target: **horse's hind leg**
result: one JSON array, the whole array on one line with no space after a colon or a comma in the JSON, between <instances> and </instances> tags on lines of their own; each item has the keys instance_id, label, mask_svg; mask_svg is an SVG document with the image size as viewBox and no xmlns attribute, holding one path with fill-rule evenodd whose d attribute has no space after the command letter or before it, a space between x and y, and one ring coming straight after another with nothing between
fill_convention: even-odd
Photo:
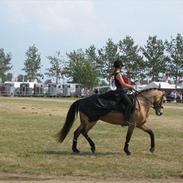
<instances>
[{"instance_id":1,"label":"horse's hind leg","mask_svg":"<svg viewBox=\"0 0 183 183\"><path fill-rule=\"evenodd\" d=\"M79 136L80 135L83 128L83 127L82 123L74 132L74 135L72 147L72 151L75 153L79 153L80 152L77 148L77 140Z\"/></svg>"},{"instance_id":2,"label":"horse's hind leg","mask_svg":"<svg viewBox=\"0 0 183 183\"><path fill-rule=\"evenodd\" d=\"M85 113L80 112L80 116L81 124L83 124L83 129L81 131L82 134L88 142L90 144L91 150L94 154L95 151L95 144L90 137L89 138L88 132L96 123L96 121L89 121L88 117L84 114Z\"/></svg>"},{"instance_id":3,"label":"horse's hind leg","mask_svg":"<svg viewBox=\"0 0 183 183\"><path fill-rule=\"evenodd\" d=\"M88 131L97 123L95 122L88 122L90 123L86 125L85 128L83 128L81 132L82 134L88 142L90 145L92 153L95 153L96 148L95 150L95 144L90 137L89 138Z\"/></svg>"}]
</instances>

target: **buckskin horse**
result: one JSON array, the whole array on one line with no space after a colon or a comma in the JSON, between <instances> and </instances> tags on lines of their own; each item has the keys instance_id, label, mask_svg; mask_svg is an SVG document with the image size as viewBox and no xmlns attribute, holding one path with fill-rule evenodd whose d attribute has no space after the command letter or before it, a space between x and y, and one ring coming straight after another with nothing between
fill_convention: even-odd
<instances>
[{"instance_id":1,"label":"buckskin horse","mask_svg":"<svg viewBox=\"0 0 183 183\"><path fill-rule=\"evenodd\" d=\"M72 150L75 154L81 152L77 148L77 140L80 134L82 134L88 142L90 144L91 150L94 154L95 150L95 144L88 134L89 131L97 122L99 120L116 125L122 125L123 127L124 121L124 117L122 113L118 111L107 109L104 110L104 112L99 110L100 108L94 111L91 110L92 103L96 98L96 95L95 95L80 99L79 99L72 103L68 111L64 125L57 135L58 142L62 143L70 130L73 124L78 113L79 113L80 117L80 125L74 132L73 142L72 146ZM130 155L129 146L130 140L133 133L134 128L136 127L140 129L149 134L150 138L150 152L154 153L155 147L155 139L153 131L146 124L148 116L149 116L150 108L152 108L155 110L155 114L159 116L163 114L163 105L166 99L165 92L157 88L153 88L151 89L146 89L139 92L136 95L135 109L133 111L131 115L131 125L129 125L126 136L126 140L124 146L124 150L127 155ZM99 105L100 101L98 104Z\"/></svg>"}]
</instances>

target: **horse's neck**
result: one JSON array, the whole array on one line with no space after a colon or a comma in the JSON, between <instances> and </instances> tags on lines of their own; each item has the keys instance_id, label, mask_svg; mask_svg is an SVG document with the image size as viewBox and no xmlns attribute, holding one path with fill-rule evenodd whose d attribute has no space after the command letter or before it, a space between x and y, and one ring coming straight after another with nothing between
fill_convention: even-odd
<instances>
[{"instance_id":1,"label":"horse's neck","mask_svg":"<svg viewBox=\"0 0 183 183\"><path fill-rule=\"evenodd\" d=\"M150 92L143 92L139 94L139 98L142 100L146 101L153 102L154 94L153 96L152 92L148 91Z\"/></svg>"},{"instance_id":2,"label":"horse's neck","mask_svg":"<svg viewBox=\"0 0 183 183\"><path fill-rule=\"evenodd\" d=\"M138 98L141 104L143 104L143 106L148 108L149 109L152 105L154 103L154 99L156 94L156 92L152 91L147 91L140 93L138 96Z\"/></svg>"},{"instance_id":3,"label":"horse's neck","mask_svg":"<svg viewBox=\"0 0 183 183\"><path fill-rule=\"evenodd\" d=\"M143 92L139 94L137 98L139 103L139 106L140 110L146 112L144 113L142 114L145 115L147 117L149 114L150 109L152 105L152 96L146 92L143 93Z\"/></svg>"}]
</instances>

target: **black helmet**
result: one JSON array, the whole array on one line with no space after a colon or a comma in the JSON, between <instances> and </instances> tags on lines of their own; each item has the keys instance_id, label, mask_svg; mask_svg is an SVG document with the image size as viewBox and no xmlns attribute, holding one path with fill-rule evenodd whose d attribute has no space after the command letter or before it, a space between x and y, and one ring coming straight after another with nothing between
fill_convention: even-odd
<instances>
[{"instance_id":1,"label":"black helmet","mask_svg":"<svg viewBox=\"0 0 183 183\"><path fill-rule=\"evenodd\" d=\"M118 60L114 61L114 62L113 66L116 67L123 67L124 66L121 60Z\"/></svg>"}]
</instances>

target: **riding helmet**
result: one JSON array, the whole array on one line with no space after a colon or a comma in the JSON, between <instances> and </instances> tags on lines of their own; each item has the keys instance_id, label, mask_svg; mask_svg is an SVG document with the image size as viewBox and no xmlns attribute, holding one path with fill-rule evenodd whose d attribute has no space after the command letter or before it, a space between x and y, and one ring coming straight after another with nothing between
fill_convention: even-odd
<instances>
[{"instance_id":1,"label":"riding helmet","mask_svg":"<svg viewBox=\"0 0 183 183\"><path fill-rule=\"evenodd\" d=\"M114 62L113 66L117 68L119 67L123 67L124 65L121 60L118 60L114 61Z\"/></svg>"}]
</instances>

